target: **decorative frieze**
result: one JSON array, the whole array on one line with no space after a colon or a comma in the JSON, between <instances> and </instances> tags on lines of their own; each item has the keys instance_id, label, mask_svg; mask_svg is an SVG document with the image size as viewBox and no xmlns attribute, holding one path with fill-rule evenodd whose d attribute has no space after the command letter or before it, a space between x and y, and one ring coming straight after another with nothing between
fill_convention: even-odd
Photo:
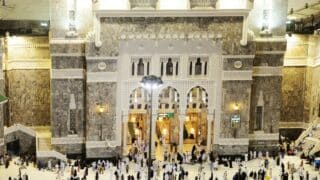
<instances>
[{"instance_id":1,"label":"decorative frieze","mask_svg":"<svg viewBox=\"0 0 320 180\"><path fill-rule=\"evenodd\" d=\"M226 81L241 80L252 80L252 72L251 70L247 71L249 70L245 71L223 71L223 75L222 80Z\"/></svg>"},{"instance_id":2,"label":"decorative frieze","mask_svg":"<svg viewBox=\"0 0 320 180\"><path fill-rule=\"evenodd\" d=\"M85 141L83 137L62 137L60 138L51 138L51 144L56 144L54 145L60 144L58 145L64 144L62 145L73 144L83 144Z\"/></svg>"},{"instance_id":3,"label":"decorative frieze","mask_svg":"<svg viewBox=\"0 0 320 180\"><path fill-rule=\"evenodd\" d=\"M253 76L281 76L283 75L282 71L282 67L278 67L264 66L256 66L254 67L253 68Z\"/></svg>"},{"instance_id":4,"label":"decorative frieze","mask_svg":"<svg viewBox=\"0 0 320 180\"><path fill-rule=\"evenodd\" d=\"M51 79L84 79L84 70L82 69L52 69L51 72Z\"/></svg>"}]
</instances>

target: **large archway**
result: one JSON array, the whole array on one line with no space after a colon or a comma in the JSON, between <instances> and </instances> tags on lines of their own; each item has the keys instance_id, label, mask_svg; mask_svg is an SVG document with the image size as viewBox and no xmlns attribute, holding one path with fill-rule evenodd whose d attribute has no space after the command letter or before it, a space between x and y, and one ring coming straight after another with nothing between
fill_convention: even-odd
<instances>
[{"instance_id":1,"label":"large archway","mask_svg":"<svg viewBox=\"0 0 320 180\"><path fill-rule=\"evenodd\" d=\"M184 123L183 136L184 150L186 151L190 151L194 145L203 147L207 146L207 127L208 123L207 119L208 113L208 94L204 88L199 86L196 86L189 91L187 95L186 119Z\"/></svg>"},{"instance_id":2,"label":"large archway","mask_svg":"<svg viewBox=\"0 0 320 180\"><path fill-rule=\"evenodd\" d=\"M129 106L127 129L127 134L126 136L127 140L127 144L126 144L129 150L131 149L135 151L135 150L139 150L137 148L141 147L142 144L148 142L148 130L149 116L150 116L148 112L149 107L148 103L150 99L150 95L147 91L140 87L133 90L130 95Z\"/></svg>"},{"instance_id":3,"label":"large archway","mask_svg":"<svg viewBox=\"0 0 320 180\"><path fill-rule=\"evenodd\" d=\"M179 142L179 103L180 99L178 91L174 88L170 86L167 87L161 90L158 101L159 102L158 111L158 117L156 123L156 140L158 143L157 152L158 150L161 155L164 151L175 151L177 150L177 146Z\"/></svg>"}]
</instances>

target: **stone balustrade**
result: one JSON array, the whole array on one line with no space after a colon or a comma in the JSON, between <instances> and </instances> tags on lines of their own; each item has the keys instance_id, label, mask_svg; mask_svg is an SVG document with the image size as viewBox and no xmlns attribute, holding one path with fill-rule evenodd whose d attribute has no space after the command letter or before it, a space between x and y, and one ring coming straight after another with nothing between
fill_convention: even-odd
<instances>
[{"instance_id":1,"label":"stone balustrade","mask_svg":"<svg viewBox=\"0 0 320 180\"><path fill-rule=\"evenodd\" d=\"M66 155L64 155L56 151L37 151L37 158L56 158L62 160L66 162L67 160L67 159Z\"/></svg>"},{"instance_id":2,"label":"stone balustrade","mask_svg":"<svg viewBox=\"0 0 320 180\"><path fill-rule=\"evenodd\" d=\"M198 8L216 8L216 5L218 0L190 0L190 7L191 9Z\"/></svg>"},{"instance_id":3,"label":"stone balustrade","mask_svg":"<svg viewBox=\"0 0 320 180\"><path fill-rule=\"evenodd\" d=\"M16 131L21 131L25 133L35 137L36 136L36 132L30 128L27 127L20 124L16 124L10 127L6 128L5 129L4 134L6 135Z\"/></svg>"},{"instance_id":4,"label":"stone balustrade","mask_svg":"<svg viewBox=\"0 0 320 180\"><path fill-rule=\"evenodd\" d=\"M156 9L158 0L129 0L130 2L131 9Z\"/></svg>"}]
</instances>

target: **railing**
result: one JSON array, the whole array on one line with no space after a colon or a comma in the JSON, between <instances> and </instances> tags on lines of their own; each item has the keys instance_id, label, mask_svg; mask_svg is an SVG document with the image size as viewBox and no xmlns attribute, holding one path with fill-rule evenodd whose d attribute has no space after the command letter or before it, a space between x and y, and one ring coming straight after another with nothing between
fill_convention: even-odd
<instances>
[{"instance_id":1,"label":"railing","mask_svg":"<svg viewBox=\"0 0 320 180\"><path fill-rule=\"evenodd\" d=\"M64 155L56 151L52 151L54 150L50 151L37 151L37 158L46 158L51 157L59 159L65 161L67 161L67 159L66 155Z\"/></svg>"},{"instance_id":2,"label":"railing","mask_svg":"<svg viewBox=\"0 0 320 180\"><path fill-rule=\"evenodd\" d=\"M301 143L304 138L308 136L308 135L312 130L314 126L315 125L311 124L310 125L306 130L301 133L301 134L295 142L296 147L297 146Z\"/></svg>"},{"instance_id":3,"label":"railing","mask_svg":"<svg viewBox=\"0 0 320 180\"><path fill-rule=\"evenodd\" d=\"M20 124L16 124L7 128L5 128L4 133L6 135L12 133L16 131L20 131L25 133L31 136L35 136L34 137L36 136L36 132L30 128Z\"/></svg>"}]
</instances>

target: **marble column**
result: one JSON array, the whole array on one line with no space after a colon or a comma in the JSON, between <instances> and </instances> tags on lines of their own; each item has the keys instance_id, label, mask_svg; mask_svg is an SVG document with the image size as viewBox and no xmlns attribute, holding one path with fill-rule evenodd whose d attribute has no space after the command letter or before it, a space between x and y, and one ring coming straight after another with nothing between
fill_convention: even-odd
<instances>
[{"instance_id":1,"label":"marble column","mask_svg":"<svg viewBox=\"0 0 320 180\"><path fill-rule=\"evenodd\" d=\"M151 134L152 132L152 136L151 143L152 141L151 146L152 153L151 155L154 160L155 158L155 151L156 151L155 147L155 143L156 129L156 119L157 115L155 114L153 114L152 117L152 130Z\"/></svg>"},{"instance_id":2,"label":"marble column","mask_svg":"<svg viewBox=\"0 0 320 180\"><path fill-rule=\"evenodd\" d=\"M123 125L123 135L122 133L123 140L122 155L125 155L123 156L127 155L128 152L127 151L128 147L127 149L127 132L128 124L127 117L123 117L127 119L124 121L122 127Z\"/></svg>"},{"instance_id":3,"label":"marble column","mask_svg":"<svg viewBox=\"0 0 320 180\"><path fill-rule=\"evenodd\" d=\"M186 115L185 114L181 114L180 116L179 114L179 147L178 151L182 151L183 149L183 136L184 126L184 122L186 118ZM182 111L180 112L185 112L183 111Z\"/></svg>"}]
</instances>

